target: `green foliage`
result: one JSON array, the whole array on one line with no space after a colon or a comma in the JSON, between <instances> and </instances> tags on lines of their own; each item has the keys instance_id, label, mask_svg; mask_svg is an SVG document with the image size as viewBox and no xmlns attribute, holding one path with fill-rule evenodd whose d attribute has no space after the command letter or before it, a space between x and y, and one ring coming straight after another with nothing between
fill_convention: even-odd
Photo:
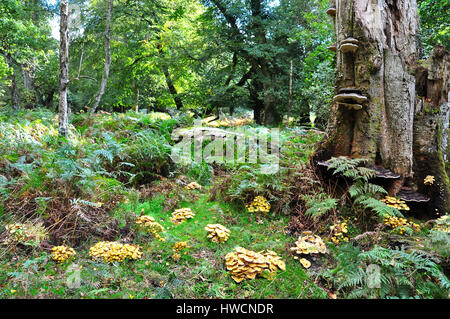
<instances>
[{"instance_id":1,"label":"green foliage","mask_svg":"<svg viewBox=\"0 0 450 319\"><path fill-rule=\"evenodd\" d=\"M323 193L312 195L302 195L302 199L306 201L307 209L304 215L309 215L316 219L324 215L330 211L336 209L338 201L327 194Z\"/></svg>"},{"instance_id":2,"label":"green foliage","mask_svg":"<svg viewBox=\"0 0 450 319\"><path fill-rule=\"evenodd\" d=\"M360 247L349 244L341 246L337 254L338 266L325 274L325 277L331 279L336 286L338 291L348 298L389 298L393 297L408 298L418 297L421 298L446 298L450 287L450 282L435 263L425 256L416 251L407 251L403 249L392 249L375 246L372 250L366 251L361 251ZM379 267L379 282L375 281L375 285L368 285L369 280L367 270L370 265L375 265ZM437 284L430 278L435 278L439 284Z\"/></svg>"},{"instance_id":3,"label":"green foliage","mask_svg":"<svg viewBox=\"0 0 450 319\"><path fill-rule=\"evenodd\" d=\"M365 210L367 209L372 211L382 218L383 218L387 215L394 216L402 216L399 210L387 205L376 198L381 194L387 194L386 190L380 186L369 182L375 177L375 171L362 165L369 162L365 159L360 158L356 159L351 159L342 156L340 157L332 158L326 162L329 163L328 169L333 171L333 175L340 174L354 181L348 190L348 193L353 200L355 204L360 205Z\"/></svg>"},{"instance_id":4,"label":"green foliage","mask_svg":"<svg viewBox=\"0 0 450 319\"><path fill-rule=\"evenodd\" d=\"M450 19L448 13L450 10L450 5L448 1L444 0L418 0L418 9L420 17L420 27L423 44L427 53L430 53L435 44L440 43L448 50L450 50Z\"/></svg>"}]
</instances>

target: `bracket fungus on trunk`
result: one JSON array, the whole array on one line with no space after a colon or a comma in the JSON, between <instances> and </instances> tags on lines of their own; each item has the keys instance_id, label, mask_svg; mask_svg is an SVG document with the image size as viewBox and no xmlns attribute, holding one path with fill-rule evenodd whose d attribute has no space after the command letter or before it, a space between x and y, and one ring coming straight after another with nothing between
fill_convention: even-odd
<instances>
[{"instance_id":1,"label":"bracket fungus on trunk","mask_svg":"<svg viewBox=\"0 0 450 319\"><path fill-rule=\"evenodd\" d=\"M336 52L336 46L337 45L333 44L332 45L327 48L327 49L331 51Z\"/></svg>"},{"instance_id":2,"label":"bracket fungus on trunk","mask_svg":"<svg viewBox=\"0 0 450 319\"><path fill-rule=\"evenodd\" d=\"M340 51L344 53L355 53L358 49L358 45L359 41L357 39L350 37L343 40L341 41L340 46Z\"/></svg>"},{"instance_id":3,"label":"bracket fungus on trunk","mask_svg":"<svg viewBox=\"0 0 450 319\"><path fill-rule=\"evenodd\" d=\"M336 8L334 5L332 6L326 10L326 12L329 16L334 17L335 17L336 13Z\"/></svg>"},{"instance_id":4,"label":"bracket fungus on trunk","mask_svg":"<svg viewBox=\"0 0 450 319\"><path fill-rule=\"evenodd\" d=\"M401 190L395 195L398 197L403 201L407 203L426 203L430 201L430 198L422 194L417 192L410 188L406 187L402 187Z\"/></svg>"},{"instance_id":5,"label":"bracket fungus on trunk","mask_svg":"<svg viewBox=\"0 0 450 319\"><path fill-rule=\"evenodd\" d=\"M362 109L362 104L367 101L367 97L362 95L359 92L361 91L347 88L343 89L341 89L339 94L334 96L333 98L333 102L348 108L358 110Z\"/></svg>"}]
</instances>

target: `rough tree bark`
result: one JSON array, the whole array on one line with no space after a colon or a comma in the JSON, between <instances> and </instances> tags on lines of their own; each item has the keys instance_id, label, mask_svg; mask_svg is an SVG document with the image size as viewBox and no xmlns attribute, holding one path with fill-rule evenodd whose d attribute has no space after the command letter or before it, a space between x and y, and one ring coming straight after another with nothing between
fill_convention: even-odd
<instances>
[{"instance_id":1,"label":"rough tree bark","mask_svg":"<svg viewBox=\"0 0 450 319\"><path fill-rule=\"evenodd\" d=\"M13 59L12 58L10 53L6 53L5 56L5 61L8 66L8 67L12 69L12 72L10 78L11 83L10 84L9 89L12 108L16 110L20 108L20 102L18 93L17 88L16 77L14 71Z\"/></svg>"},{"instance_id":2,"label":"rough tree bark","mask_svg":"<svg viewBox=\"0 0 450 319\"><path fill-rule=\"evenodd\" d=\"M59 74L59 106L58 110L59 116L59 133L61 136L68 137L68 116L67 93L67 88L69 81L69 40L68 27L69 15L68 0L61 0L60 7L60 41L59 64L60 73Z\"/></svg>"},{"instance_id":3,"label":"rough tree bark","mask_svg":"<svg viewBox=\"0 0 450 319\"><path fill-rule=\"evenodd\" d=\"M335 95L333 99L332 112L327 131L328 136L315 156L316 159L327 159L333 156L347 156L355 158L366 158L376 165L380 165L401 176L388 190L391 195L395 195L404 186L414 186L419 183L413 177L413 166L414 118L416 101L415 74L418 57L417 47L418 23L417 5L415 0L337 0L331 2L331 8L326 12L334 18L336 45L330 49L336 50L337 62Z\"/></svg>"},{"instance_id":4,"label":"rough tree bark","mask_svg":"<svg viewBox=\"0 0 450 319\"><path fill-rule=\"evenodd\" d=\"M414 143L413 147L414 161L414 178L417 182L419 191L429 196L432 203L431 207L440 212L450 212L450 199L449 162L450 149L448 141L448 135L450 111L450 53L441 46L436 46L424 66L419 66L416 70L416 89L417 99L414 123ZM435 182L431 185L425 185L423 181L427 175L435 176ZM435 213L434 210L428 213Z\"/></svg>"},{"instance_id":5,"label":"rough tree bark","mask_svg":"<svg viewBox=\"0 0 450 319\"><path fill-rule=\"evenodd\" d=\"M105 92L106 87L109 76L111 61L110 35L111 31L110 32L111 26L110 28L111 20L111 15L113 4L113 0L108 0L107 10L106 15L105 38L105 64L99 91L95 99L94 105L91 110L91 113L95 113L100 103L101 99Z\"/></svg>"}]
</instances>

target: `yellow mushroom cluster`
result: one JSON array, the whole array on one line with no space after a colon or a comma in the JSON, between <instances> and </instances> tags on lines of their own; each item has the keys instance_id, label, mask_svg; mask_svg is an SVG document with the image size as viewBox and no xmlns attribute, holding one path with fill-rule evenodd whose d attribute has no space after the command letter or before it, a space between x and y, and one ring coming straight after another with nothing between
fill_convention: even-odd
<instances>
[{"instance_id":1,"label":"yellow mushroom cluster","mask_svg":"<svg viewBox=\"0 0 450 319\"><path fill-rule=\"evenodd\" d=\"M186 220L187 219L193 218L195 215L195 213L189 208L180 208L182 209L177 209L172 213L172 217L170 218L171 222L176 223L180 223Z\"/></svg>"},{"instance_id":2,"label":"yellow mushroom cluster","mask_svg":"<svg viewBox=\"0 0 450 319\"><path fill-rule=\"evenodd\" d=\"M190 183L184 187L186 188L184 189L191 190L200 189L201 187L201 185L196 182L192 182Z\"/></svg>"},{"instance_id":3,"label":"yellow mushroom cluster","mask_svg":"<svg viewBox=\"0 0 450 319\"><path fill-rule=\"evenodd\" d=\"M433 226L433 230L441 231L446 233L450 233L450 215L445 215L436 220L436 223L434 227Z\"/></svg>"},{"instance_id":4,"label":"yellow mushroom cluster","mask_svg":"<svg viewBox=\"0 0 450 319\"><path fill-rule=\"evenodd\" d=\"M406 230L405 226L411 228L416 231L420 231L420 226L417 224L404 218L393 216L387 215L384 219L384 224L399 232L400 234L404 234Z\"/></svg>"},{"instance_id":5,"label":"yellow mushroom cluster","mask_svg":"<svg viewBox=\"0 0 450 319\"><path fill-rule=\"evenodd\" d=\"M308 269L309 267L310 269L311 264L312 263L308 260L304 258L302 258L301 257L300 262L304 268Z\"/></svg>"},{"instance_id":6,"label":"yellow mushroom cluster","mask_svg":"<svg viewBox=\"0 0 450 319\"><path fill-rule=\"evenodd\" d=\"M291 250L300 255L303 254L311 254L326 253L327 251L326 245L320 237L316 235L313 235L310 231L306 231L302 233L302 234L295 243L297 245L291 248Z\"/></svg>"},{"instance_id":7,"label":"yellow mushroom cluster","mask_svg":"<svg viewBox=\"0 0 450 319\"><path fill-rule=\"evenodd\" d=\"M63 245L59 246L56 246L52 248L52 259L57 262L61 263L71 258L76 255L76 253L74 249L70 247Z\"/></svg>"},{"instance_id":8,"label":"yellow mushroom cluster","mask_svg":"<svg viewBox=\"0 0 450 319\"><path fill-rule=\"evenodd\" d=\"M344 222L333 224L335 225L330 226L330 230L332 231L332 235L331 240L335 245L337 245L342 242L347 242L349 241L349 237L347 236L348 230L348 223L344 221Z\"/></svg>"},{"instance_id":9,"label":"yellow mushroom cluster","mask_svg":"<svg viewBox=\"0 0 450 319\"><path fill-rule=\"evenodd\" d=\"M265 214L269 212L271 207L270 203L269 203L265 197L261 196L256 196L252 202L252 203L246 205L247 210L250 212L254 212L261 213Z\"/></svg>"},{"instance_id":10,"label":"yellow mushroom cluster","mask_svg":"<svg viewBox=\"0 0 450 319\"><path fill-rule=\"evenodd\" d=\"M184 242L178 242L174 245L173 249L174 253L172 256L172 259L176 261L180 259L181 257L181 253L180 255L181 250L182 250L188 247L188 245L186 241L182 241Z\"/></svg>"},{"instance_id":11,"label":"yellow mushroom cluster","mask_svg":"<svg viewBox=\"0 0 450 319\"><path fill-rule=\"evenodd\" d=\"M220 224L208 224L205 228L209 233L208 238L212 241L218 243L224 242L227 241L230 235L230 230L224 226Z\"/></svg>"},{"instance_id":12,"label":"yellow mushroom cluster","mask_svg":"<svg viewBox=\"0 0 450 319\"><path fill-rule=\"evenodd\" d=\"M275 252L269 251L256 252L240 247L236 247L233 252L228 253L225 257L225 263L227 271L230 273L232 278L238 283L239 283L246 279L254 279L265 270L272 272L278 270L278 269L285 270L285 264Z\"/></svg>"},{"instance_id":13,"label":"yellow mushroom cluster","mask_svg":"<svg viewBox=\"0 0 450 319\"><path fill-rule=\"evenodd\" d=\"M424 180L424 184L426 185L430 185L434 184L435 179L434 176L428 175Z\"/></svg>"},{"instance_id":14,"label":"yellow mushroom cluster","mask_svg":"<svg viewBox=\"0 0 450 319\"><path fill-rule=\"evenodd\" d=\"M276 271L279 269L284 271L286 268L285 263L280 256L277 255L277 253L271 250L267 250L259 252L266 258L266 259L269 266L269 271L272 272Z\"/></svg>"},{"instance_id":15,"label":"yellow mushroom cluster","mask_svg":"<svg viewBox=\"0 0 450 319\"><path fill-rule=\"evenodd\" d=\"M410 209L405 203L405 201L403 201L394 197L388 196L385 197L385 198L381 200L384 203L388 206L395 208L399 210L404 210L409 211Z\"/></svg>"},{"instance_id":16,"label":"yellow mushroom cluster","mask_svg":"<svg viewBox=\"0 0 450 319\"><path fill-rule=\"evenodd\" d=\"M165 241L165 237L164 239L160 234L160 233L164 232L164 228L160 223L156 222L154 218L150 216L141 216L136 219L136 223L142 228L146 231L152 233L154 237L158 240L163 241Z\"/></svg>"},{"instance_id":17,"label":"yellow mushroom cluster","mask_svg":"<svg viewBox=\"0 0 450 319\"><path fill-rule=\"evenodd\" d=\"M137 260L142 258L142 250L139 246L132 244L123 244L115 242L105 242L103 241L96 244L90 248L89 253L92 259L96 259L111 263L116 262L121 262L126 259Z\"/></svg>"}]
</instances>

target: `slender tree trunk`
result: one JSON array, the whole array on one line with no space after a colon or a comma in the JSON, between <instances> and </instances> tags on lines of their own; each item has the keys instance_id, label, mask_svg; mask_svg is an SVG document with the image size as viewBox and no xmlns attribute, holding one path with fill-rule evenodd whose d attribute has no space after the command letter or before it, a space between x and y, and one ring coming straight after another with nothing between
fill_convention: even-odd
<instances>
[{"instance_id":1,"label":"slender tree trunk","mask_svg":"<svg viewBox=\"0 0 450 319\"><path fill-rule=\"evenodd\" d=\"M68 115L67 92L67 88L69 81L69 72L68 68L69 64L69 40L68 27L69 15L68 0L61 0L60 7L60 42L59 65L60 69L59 78L59 109L58 107L59 115L59 133L61 136L68 137Z\"/></svg>"},{"instance_id":2,"label":"slender tree trunk","mask_svg":"<svg viewBox=\"0 0 450 319\"><path fill-rule=\"evenodd\" d=\"M16 79L14 71L14 66L11 55L10 53L6 53L5 56L5 61L8 66L8 67L12 69L12 73L10 77L11 84L10 85L9 89L12 108L16 110L20 108L20 103L18 94L17 89Z\"/></svg>"},{"instance_id":3,"label":"slender tree trunk","mask_svg":"<svg viewBox=\"0 0 450 319\"><path fill-rule=\"evenodd\" d=\"M290 64L290 68L289 87L289 97L288 102L287 119L287 126L289 126L291 110L292 97L293 81L293 60L291 60Z\"/></svg>"},{"instance_id":4,"label":"slender tree trunk","mask_svg":"<svg viewBox=\"0 0 450 319\"><path fill-rule=\"evenodd\" d=\"M170 93L172 96L176 105L176 108L179 110L183 108L183 103L175 87L172 79L170 73L169 68L167 64L164 59L165 59L164 52L162 48L162 44L158 42L158 51L160 56L162 60L162 64L161 66L163 73L165 77L166 83Z\"/></svg>"},{"instance_id":5,"label":"slender tree trunk","mask_svg":"<svg viewBox=\"0 0 450 319\"><path fill-rule=\"evenodd\" d=\"M111 13L113 5L113 0L108 0L107 12L106 15L105 38L105 62L104 69L99 91L95 99L94 105L92 109L91 108L91 113L95 113L100 103L101 99L105 92L110 70L111 60L110 36L111 30L110 32L111 26L110 28L111 20Z\"/></svg>"}]
</instances>

